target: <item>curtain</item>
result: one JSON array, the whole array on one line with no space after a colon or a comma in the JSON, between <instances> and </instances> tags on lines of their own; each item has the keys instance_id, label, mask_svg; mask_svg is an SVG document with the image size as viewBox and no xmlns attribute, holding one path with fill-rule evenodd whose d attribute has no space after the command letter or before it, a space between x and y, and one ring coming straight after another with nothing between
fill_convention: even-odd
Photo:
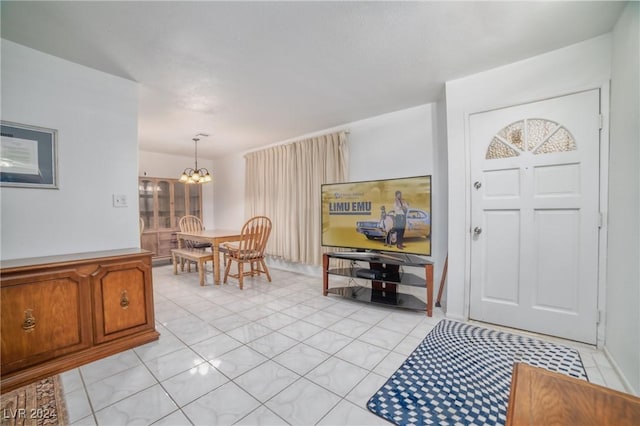
<instances>
[{"instance_id":1,"label":"curtain","mask_svg":"<svg viewBox=\"0 0 640 426\"><path fill-rule=\"evenodd\" d=\"M347 180L348 152L345 132L338 132L303 140L246 154L245 205L247 217L264 215L272 219L273 229L266 248L266 253L289 261L321 266L322 257L321 236L321 184L341 182Z\"/></svg>"}]
</instances>

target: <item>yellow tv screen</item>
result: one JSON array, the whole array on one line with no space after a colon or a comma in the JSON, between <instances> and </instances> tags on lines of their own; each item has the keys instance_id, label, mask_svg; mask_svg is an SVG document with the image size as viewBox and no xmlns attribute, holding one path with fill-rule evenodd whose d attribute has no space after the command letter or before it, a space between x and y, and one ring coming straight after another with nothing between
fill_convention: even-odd
<instances>
[{"instance_id":1,"label":"yellow tv screen","mask_svg":"<svg viewBox=\"0 0 640 426\"><path fill-rule=\"evenodd\" d=\"M364 250L398 252L430 256L431 252L431 175L414 177L322 185L322 246L350 248Z\"/></svg>"}]
</instances>

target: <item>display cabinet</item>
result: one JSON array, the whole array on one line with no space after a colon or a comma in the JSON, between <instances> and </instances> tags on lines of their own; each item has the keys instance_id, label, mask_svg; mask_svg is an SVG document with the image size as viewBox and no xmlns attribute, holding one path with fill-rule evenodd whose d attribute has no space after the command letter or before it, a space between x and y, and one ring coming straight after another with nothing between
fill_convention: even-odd
<instances>
[{"instance_id":1,"label":"display cabinet","mask_svg":"<svg viewBox=\"0 0 640 426\"><path fill-rule=\"evenodd\" d=\"M152 252L154 259L169 259L171 255L171 249L177 247L177 240L175 234L179 229L178 224L180 218L186 215L193 215L202 219L202 189L200 185L188 185L180 182L176 179L139 177L139 202L140 216L145 223L144 231L141 237L141 247Z\"/></svg>"}]
</instances>

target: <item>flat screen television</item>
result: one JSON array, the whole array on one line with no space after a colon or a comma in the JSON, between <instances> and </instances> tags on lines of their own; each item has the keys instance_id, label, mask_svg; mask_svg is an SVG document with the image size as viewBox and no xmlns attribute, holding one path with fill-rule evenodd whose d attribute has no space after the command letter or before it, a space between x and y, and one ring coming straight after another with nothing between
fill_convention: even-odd
<instances>
[{"instance_id":1,"label":"flat screen television","mask_svg":"<svg viewBox=\"0 0 640 426\"><path fill-rule=\"evenodd\" d=\"M412 177L329 184L324 184L321 189L322 229L322 246L349 248L360 251L395 252L431 256L431 175Z\"/></svg>"}]
</instances>

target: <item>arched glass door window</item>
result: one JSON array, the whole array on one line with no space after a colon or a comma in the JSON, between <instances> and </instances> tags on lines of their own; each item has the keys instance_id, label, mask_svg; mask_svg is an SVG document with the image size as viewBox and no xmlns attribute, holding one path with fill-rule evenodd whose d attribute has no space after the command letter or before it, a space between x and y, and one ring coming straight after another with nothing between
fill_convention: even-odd
<instances>
[{"instance_id":1,"label":"arched glass door window","mask_svg":"<svg viewBox=\"0 0 640 426\"><path fill-rule=\"evenodd\" d=\"M570 132L560 124L549 120L533 118L518 121L510 124L499 131L493 138L486 152L486 159L499 159L519 156L526 152L530 152L535 155L553 153L566 152L576 150L577 146L575 140Z\"/></svg>"}]
</instances>

